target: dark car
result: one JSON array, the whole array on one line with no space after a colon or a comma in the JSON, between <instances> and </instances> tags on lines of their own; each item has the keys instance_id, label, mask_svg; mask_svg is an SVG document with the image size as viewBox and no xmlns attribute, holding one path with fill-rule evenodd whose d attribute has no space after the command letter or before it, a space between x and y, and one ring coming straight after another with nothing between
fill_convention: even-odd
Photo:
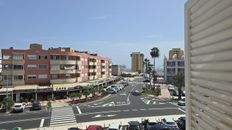
<instances>
[{"instance_id":1,"label":"dark car","mask_svg":"<svg viewBox=\"0 0 232 130\"><path fill-rule=\"evenodd\" d=\"M41 103L37 102L34 102L32 105L31 110L41 110Z\"/></svg>"},{"instance_id":2,"label":"dark car","mask_svg":"<svg viewBox=\"0 0 232 130\"><path fill-rule=\"evenodd\" d=\"M85 130L103 130L102 126L96 125L92 125L88 126L89 127Z\"/></svg>"},{"instance_id":3,"label":"dark car","mask_svg":"<svg viewBox=\"0 0 232 130\"><path fill-rule=\"evenodd\" d=\"M128 130L141 130L142 129L140 123L137 121L132 121L128 122L129 125Z\"/></svg>"},{"instance_id":4,"label":"dark car","mask_svg":"<svg viewBox=\"0 0 232 130\"><path fill-rule=\"evenodd\" d=\"M178 117L177 123L178 127L182 130L185 130L185 127L186 117L180 117L179 119Z\"/></svg>"},{"instance_id":5,"label":"dark car","mask_svg":"<svg viewBox=\"0 0 232 130\"><path fill-rule=\"evenodd\" d=\"M68 130L82 130L76 127L70 127L72 128L68 128Z\"/></svg>"},{"instance_id":6,"label":"dark car","mask_svg":"<svg viewBox=\"0 0 232 130\"><path fill-rule=\"evenodd\" d=\"M148 126L147 129L148 130L175 130L163 124L159 123L156 123L158 124Z\"/></svg>"}]
</instances>

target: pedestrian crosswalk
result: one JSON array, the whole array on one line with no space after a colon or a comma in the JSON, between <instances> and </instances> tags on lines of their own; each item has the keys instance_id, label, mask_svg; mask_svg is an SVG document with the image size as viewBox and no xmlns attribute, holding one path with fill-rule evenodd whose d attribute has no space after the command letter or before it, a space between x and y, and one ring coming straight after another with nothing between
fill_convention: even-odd
<instances>
[{"instance_id":1,"label":"pedestrian crosswalk","mask_svg":"<svg viewBox=\"0 0 232 130\"><path fill-rule=\"evenodd\" d=\"M76 120L72 107L70 106L67 107L57 108L52 109L50 122L50 126L55 126L59 124L75 123L76 123Z\"/></svg>"},{"instance_id":2,"label":"pedestrian crosswalk","mask_svg":"<svg viewBox=\"0 0 232 130\"><path fill-rule=\"evenodd\" d=\"M142 97L141 100L146 104L155 104L153 105L158 104L156 105L160 104L159 105L163 104L167 104L164 102L152 99L146 97Z\"/></svg>"}]
</instances>

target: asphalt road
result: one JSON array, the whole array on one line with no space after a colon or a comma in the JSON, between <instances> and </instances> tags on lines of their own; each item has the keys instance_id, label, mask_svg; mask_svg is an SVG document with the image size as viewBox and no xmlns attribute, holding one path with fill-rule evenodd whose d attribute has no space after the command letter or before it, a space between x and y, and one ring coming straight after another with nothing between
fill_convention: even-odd
<instances>
[{"instance_id":1,"label":"asphalt road","mask_svg":"<svg viewBox=\"0 0 232 130\"><path fill-rule=\"evenodd\" d=\"M78 106L79 105L72 106L53 109L52 113L50 113L44 109L40 111L32 111L27 110L22 113L12 113L6 114L0 113L0 129L5 129L10 130L14 127L21 127L25 129L32 128L36 128L50 126L55 126L61 124L73 123L78 122L84 122L104 120L113 119L117 119L135 117L141 117L145 118L151 116L173 115L184 114L183 110L179 107L168 102L158 100L151 97L142 95L138 95L134 93L136 90L141 92L143 87L142 78L133 81L129 83L129 86L125 88L117 94L114 94L107 98L87 105L83 104Z\"/></svg>"}]
</instances>

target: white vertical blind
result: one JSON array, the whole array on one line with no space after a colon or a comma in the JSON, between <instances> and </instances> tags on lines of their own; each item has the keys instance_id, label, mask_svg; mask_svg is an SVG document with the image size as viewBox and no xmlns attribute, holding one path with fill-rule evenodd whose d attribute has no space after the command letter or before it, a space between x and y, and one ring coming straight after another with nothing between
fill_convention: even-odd
<instances>
[{"instance_id":1,"label":"white vertical blind","mask_svg":"<svg viewBox=\"0 0 232 130\"><path fill-rule=\"evenodd\" d=\"M232 0L188 0L185 6L185 26L186 44L185 48L186 60L186 76L187 96L187 130L232 130Z\"/></svg>"}]
</instances>

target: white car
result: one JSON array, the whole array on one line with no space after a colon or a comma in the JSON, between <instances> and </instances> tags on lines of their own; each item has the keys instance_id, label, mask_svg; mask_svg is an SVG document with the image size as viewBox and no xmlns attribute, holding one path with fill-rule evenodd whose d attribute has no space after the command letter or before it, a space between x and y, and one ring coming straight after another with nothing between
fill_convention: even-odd
<instances>
[{"instance_id":1,"label":"white car","mask_svg":"<svg viewBox=\"0 0 232 130\"><path fill-rule=\"evenodd\" d=\"M120 124L114 123L112 124L110 124L107 130L122 130L122 126Z\"/></svg>"},{"instance_id":2,"label":"white car","mask_svg":"<svg viewBox=\"0 0 232 130\"><path fill-rule=\"evenodd\" d=\"M173 128L174 129L178 128L177 125L177 124L173 119L167 118L165 118L161 120L162 123L169 127Z\"/></svg>"},{"instance_id":3,"label":"white car","mask_svg":"<svg viewBox=\"0 0 232 130\"><path fill-rule=\"evenodd\" d=\"M12 111L15 112L23 112L25 109L25 104L21 103L15 103L13 108Z\"/></svg>"}]
</instances>

